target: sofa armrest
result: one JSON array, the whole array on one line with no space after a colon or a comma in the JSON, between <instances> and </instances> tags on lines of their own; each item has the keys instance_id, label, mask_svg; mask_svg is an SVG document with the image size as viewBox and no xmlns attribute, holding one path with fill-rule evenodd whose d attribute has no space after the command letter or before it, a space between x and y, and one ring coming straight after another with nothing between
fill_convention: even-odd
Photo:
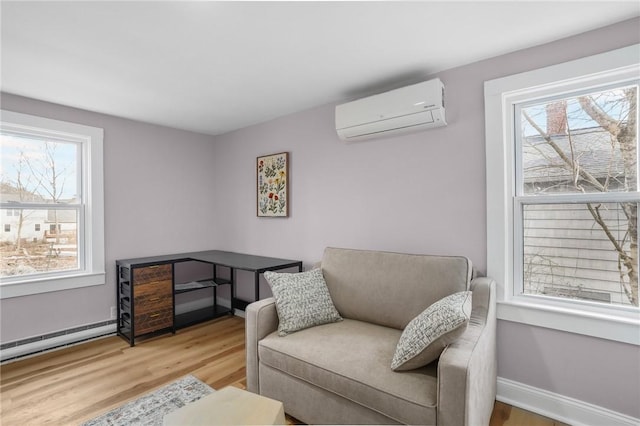
<instances>
[{"instance_id":1,"label":"sofa armrest","mask_svg":"<svg viewBox=\"0 0 640 426\"><path fill-rule=\"evenodd\" d=\"M471 318L466 331L461 337L443 351L438 363L438 394L437 413L438 425L488 425L490 420L495 400L497 372L496 335L496 296L495 281L485 277L480 277L472 280L471 287L473 293Z\"/></svg>"},{"instance_id":2,"label":"sofa armrest","mask_svg":"<svg viewBox=\"0 0 640 426\"><path fill-rule=\"evenodd\" d=\"M269 334L277 330L279 321L276 310L274 298L267 298L252 303L247 306L245 311L246 355L246 372L247 390L259 394L258 355L258 342Z\"/></svg>"}]
</instances>

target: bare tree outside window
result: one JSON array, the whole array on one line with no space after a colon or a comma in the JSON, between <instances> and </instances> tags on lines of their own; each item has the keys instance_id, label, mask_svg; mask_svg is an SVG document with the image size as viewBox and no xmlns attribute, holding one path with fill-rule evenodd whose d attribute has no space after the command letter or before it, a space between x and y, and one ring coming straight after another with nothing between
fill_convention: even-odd
<instances>
[{"instance_id":1,"label":"bare tree outside window","mask_svg":"<svg viewBox=\"0 0 640 426\"><path fill-rule=\"evenodd\" d=\"M638 86L634 85L543 102L521 108L521 192L527 202L523 204L524 294L537 294L615 304L638 306L638 203L604 197L598 198L598 194L638 192L637 106ZM535 196L562 195L560 202L536 203ZM588 201L572 200L571 195L590 194Z\"/></svg>"},{"instance_id":2,"label":"bare tree outside window","mask_svg":"<svg viewBox=\"0 0 640 426\"><path fill-rule=\"evenodd\" d=\"M10 222L15 231L2 236L0 240L0 276L16 276L78 269L79 265L77 232L78 232L78 201L79 145L72 142L47 140L2 133L0 137L0 147L2 151L2 172L0 194L3 212L2 217L4 223ZM10 216L4 213L10 209L18 213Z\"/></svg>"}]
</instances>

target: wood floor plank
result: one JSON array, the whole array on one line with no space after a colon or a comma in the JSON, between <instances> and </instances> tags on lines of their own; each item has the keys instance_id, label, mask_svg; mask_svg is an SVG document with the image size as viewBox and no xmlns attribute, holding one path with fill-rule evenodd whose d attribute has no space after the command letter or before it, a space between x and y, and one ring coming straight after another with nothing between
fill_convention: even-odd
<instances>
[{"instance_id":1,"label":"wood floor plank","mask_svg":"<svg viewBox=\"0 0 640 426\"><path fill-rule=\"evenodd\" d=\"M9 363L0 366L0 425L77 425L189 374L194 376L216 389L231 385L246 390L244 318L229 316L180 330L176 333L157 336L139 343L132 347L120 337L112 336ZM490 426L561 426L558 422L497 402L495 407ZM295 419L287 417L289 424L298 423Z\"/></svg>"}]
</instances>

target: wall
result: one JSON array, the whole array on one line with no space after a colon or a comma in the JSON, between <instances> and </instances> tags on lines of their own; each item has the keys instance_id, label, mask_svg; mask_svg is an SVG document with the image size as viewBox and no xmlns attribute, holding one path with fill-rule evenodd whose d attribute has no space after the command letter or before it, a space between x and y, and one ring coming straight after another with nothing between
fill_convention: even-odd
<instances>
[{"instance_id":1,"label":"wall","mask_svg":"<svg viewBox=\"0 0 640 426\"><path fill-rule=\"evenodd\" d=\"M3 343L104 321L110 319L110 307L115 305L115 259L217 248L215 209L219 208L211 188L217 174L211 164L215 154L211 137L79 110L2 93L2 109L104 128L105 227L106 285L0 300L0 338Z\"/></svg>"},{"instance_id":2,"label":"wall","mask_svg":"<svg viewBox=\"0 0 640 426\"><path fill-rule=\"evenodd\" d=\"M570 38L439 73L447 89L447 127L404 136L347 144L338 140L334 130L334 105L327 105L216 137L215 167L218 178L215 192L222 207L217 210L217 217L225 226L218 233L226 249L264 255L302 259L307 266L321 258L324 247L335 246L419 253L456 254L468 256L481 273L486 271L486 207L483 85L485 81L598 53L640 42L639 19L635 19ZM503 321L498 325L499 376L587 402L640 418L639 347ZM290 152L290 189L291 215L288 219L256 218L255 183L256 156L282 152Z\"/></svg>"}]
</instances>

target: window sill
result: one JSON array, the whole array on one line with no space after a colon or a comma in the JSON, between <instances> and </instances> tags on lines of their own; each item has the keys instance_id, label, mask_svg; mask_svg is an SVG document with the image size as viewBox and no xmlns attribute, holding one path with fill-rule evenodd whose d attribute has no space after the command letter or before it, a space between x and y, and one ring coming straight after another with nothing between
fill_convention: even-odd
<instances>
[{"instance_id":1,"label":"window sill","mask_svg":"<svg viewBox=\"0 0 640 426\"><path fill-rule=\"evenodd\" d=\"M555 306L549 306L527 301L512 300L499 302L497 308L497 319L504 320L579 334L631 344L640 346L640 314L636 313L626 316L601 313Z\"/></svg>"},{"instance_id":2,"label":"window sill","mask_svg":"<svg viewBox=\"0 0 640 426\"><path fill-rule=\"evenodd\" d=\"M55 277L43 278L26 281L22 281L10 283L3 283L0 287L0 299L4 299L50 292L100 285L105 284L106 280L104 271L100 272L85 273Z\"/></svg>"}]
</instances>

